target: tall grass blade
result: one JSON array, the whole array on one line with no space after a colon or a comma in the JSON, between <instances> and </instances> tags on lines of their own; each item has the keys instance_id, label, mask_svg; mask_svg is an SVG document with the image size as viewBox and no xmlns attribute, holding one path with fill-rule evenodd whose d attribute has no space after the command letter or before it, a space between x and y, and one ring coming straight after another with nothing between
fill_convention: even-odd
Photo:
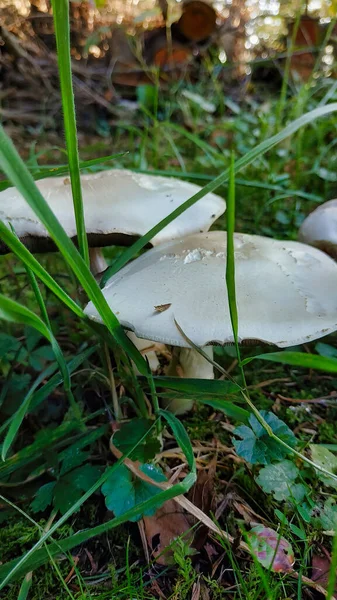
<instances>
[{"instance_id":1,"label":"tall grass blade","mask_svg":"<svg viewBox=\"0 0 337 600\"><path fill-rule=\"evenodd\" d=\"M278 352L274 352L262 354L242 360L243 365L247 364L253 360L261 360L273 362L311 369L315 369L337 374L337 359L335 358L311 354L292 351L282 351Z\"/></svg>"},{"instance_id":2,"label":"tall grass blade","mask_svg":"<svg viewBox=\"0 0 337 600\"><path fill-rule=\"evenodd\" d=\"M215 191L218 187L228 181L229 175L229 169L226 169L222 174L204 187L166 217L150 230L123 253L105 273L100 284L103 287L110 277L119 270L131 259L156 235L166 226L191 206L206 195L207 193ZM235 162L235 174L239 171L267 152L268 150L296 132L301 128L311 123L317 119L337 111L337 103L331 103L331 104L317 108L309 112L292 122L278 133L258 145Z\"/></svg>"},{"instance_id":3,"label":"tall grass blade","mask_svg":"<svg viewBox=\"0 0 337 600\"><path fill-rule=\"evenodd\" d=\"M226 265L226 281L230 316L237 356L238 361L240 358L238 335L238 316L236 300L235 277L235 252L234 243L235 221L235 170L234 155L232 152L231 159L229 185L229 189L227 199L227 208L226 212L227 220L227 242Z\"/></svg>"},{"instance_id":4,"label":"tall grass blade","mask_svg":"<svg viewBox=\"0 0 337 600\"><path fill-rule=\"evenodd\" d=\"M82 310L71 297L67 295L63 289L41 265L19 239L0 221L0 237L8 247L24 264L26 269L30 269L62 302L80 318L84 318L85 314Z\"/></svg>"},{"instance_id":5,"label":"tall grass blade","mask_svg":"<svg viewBox=\"0 0 337 600\"><path fill-rule=\"evenodd\" d=\"M179 438L186 449L188 462L191 466L191 470L182 481L165 490L160 492L153 497L137 505L122 515L92 529L81 531L57 543L51 543L48 547L48 552L44 549L40 549L55 531L76 511L80 508L83 504L106 480L146 437L148 432L111 467L107 469L95 484L46 532L41 537L22 557L0 566L0 591L13 577L17 578L45 563L50 557L60 553L60 548L66 551L125 522L138 514L158 506L167 500L187 492L196 480L194 457L192 459L186 436L179 428Z\"/></svg>"},{"instance_id":6,"label":"tall grass blade","mask_svg":"<svg viewBox=\"0 0 337 600\"><path fill-rule=\"evenodd\" d=\"M69 0L52 0L53 15L57 49L58 62L63 112L66 143L67 149L72 192L78 243L80 251L86 265L89 265L89 254L85 223L81 188L77 139L75 108L71 69L70 40L69 9Z\"/></svg>"},{"instance_id":7,"label":"tall grass blade","mask_svg":"<svg viewBox=\"0 0 337 600\"><path fill-rule=\"evenodd\" d=\"M70 378L66 363L59 345L52 333L45 323L30 310L16 302L0 294L0 319L16 323L20 323L32 327L41 333L49 341L51 345L64 380L64 388L66 392L75 417L78 418L80 417L79 409L71 391L71 385Z\"/></svg>"},{"instance_id":8,"label":"tall grass blade","mask_svg":"<svg viewBox=\"0 0 337 600\"><path fill-rule=\"evenodd\" d=\"M46 399L57 387L63 383L63 377L61 372L57 372L38 390L32 394L29 404L28 413L34 409ZM69 375L77 369L85 360L89 358L92 353L96 350L98 346L93 346L76 355L74 358L67 362L67 370ZM14 413L0 426L0 435L3 433L13 420L16 413Z\"/></svg>"},{"instance_id":9,"label":"tall grass blade","mask_svg":"<svg viewBox=\"0 0 337 600\"><path fill-rule=\"evenodd\" d=\"M48 377L54 373L57 367L57 364L53 363L46 368L38 377L26 395L17 411L14 414L11 420L10 425L2 446L1 453L2 460L5 461L8 451L10 448L29 409L30 403L33 395L35 391L44 379Z\"/></svg>"},{"instance_id":10,"label":"tall grass blade","mask_svg":"<svg viewBox=\"0 0 337 600\"><path fill-rule=\"evenodd\" d=\"M145 360L131 342L120 325L118 320L111 310L93 276L82 258L37 188L31 175L1 125L0 128L0 164L7 175L25 198L32 209L45 227L80 282L83 288L99 312L105 325L116 340L135 362L141 374L148 376L148 367Z\"/></svg>"}]
</instances>

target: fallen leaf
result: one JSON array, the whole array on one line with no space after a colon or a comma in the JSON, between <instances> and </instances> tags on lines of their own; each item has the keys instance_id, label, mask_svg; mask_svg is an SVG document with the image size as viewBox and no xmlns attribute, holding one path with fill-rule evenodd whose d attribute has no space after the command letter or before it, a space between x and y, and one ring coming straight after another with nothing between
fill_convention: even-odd
<instances>
[{"instance_id":1,"label":"fallen leaf","mask_svg":"<svg viewBox=\"0 0 337 600\"><path fill-rule=\"evenodd\" d=\"M175 539L183 535L184 539L187 543L192 543L193 536L190 530L190 525L184 513L174 500L168 500L159 508L153 516L144 516L143 519L147 541L151 551L151 556L155 559L157 563L164 565L173 563L173 553L170 548L164 552L165 548L171 545Z\"/></svg>"},{"instance_id":2,"label":"fallen leaf","mask_svg":"<svg viewBox=\"0 0 337 600\"><path fill-rule=\"evenodd\" d=\"M293 551L289 542L272 529L259 524L248 532L248 539L253 552L260 563L266 568L270 569L274 572L290 572L295 561Z\"/></svg>"},{"instance_id":3,"label":"fallen leaf","mask_svg":"<svg viewBox=\"0 0 337 600\"><path fill-rule=\"evenodd\" d=\"M166 303L168 304L163 304L155 306L154 307L155 311L161 313L159 312L163 312L169 309L171 305L171 303Z\"/></svg>"},{"instance_id":4,"label":"fallen leaf","mask_svg":"<svg viewBox=\"0 0 337 600\"><path fill-rule=\"evenodd\" d=\"M311 579L316 582L320 584L324 587L327 587L329 578L329 574L331 562L327 556L321 556L314 554L312 557L312 570ZM337 585L334 590L337 591Z\"/></svg>"}]
</instances>

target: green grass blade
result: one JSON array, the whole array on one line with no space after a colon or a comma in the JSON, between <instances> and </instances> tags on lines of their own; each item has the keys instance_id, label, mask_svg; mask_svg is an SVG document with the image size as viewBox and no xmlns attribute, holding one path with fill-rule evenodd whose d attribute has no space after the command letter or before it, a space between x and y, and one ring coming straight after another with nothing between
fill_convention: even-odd
<instances>
[{"instance_id":1,"label":"green grass blade","mask_svg":"<svg viewBox=\"0 0 337 600\"><path fill-rule=\"evenodd\" d=\"M57 341L50 330L40 318L36 316L33 312L16 302L0 294L0 318L11 322L20 323L34 328L38 331L50 342L64 380L64 387L71 405L75 417L80 419L79 409L71 391L71 385L70 378L66 363L59 345Z\"/></svg>"},{"instance_id":2,"label":"green grass blade","mask_svg":"<svg viewBox=\"0 0 337 600\"><path fill-rule=\"evenodd\" d=\"M238 334L238 317L236 300L235 277L235 266L234 243L235 221L235 175L234 156L232 153L231 158L230 173L229 188L227 200L227 209L226 213L227 219L227 242L226 265L226 280L229 308L230 316L237 356L238 360L240 355L239 351Z\"/></svg>"},{"instance_id":3,"label":"green grass blade","mask_svg":"<svg viewBox=\"0 0 337 600\"><path fill-rule=\"evenodd\" d=\"M160 410L159 413L167 422L171 428L175 439L184 453L189 467L191 472L194 476L194 480L196 480L196 465L192 446L190 440L184 427L181 421L173 414L165 410Z\"/></svg>"},{"instance_id":4,"label":"green grass blade","mask_svg":"<svg viewBox=\"0 0 337 600\"><path fill-rule=\"evenodd\" d=\"M25 267L30 269L60 300L78 316L82 318L86 317L81 308L72 299L41 265L19 239L0 221L0 237L12 252L24 263Z\"/></svg>"},{"instance_id":5,"label":"green grass blade","mask_svg":"<svg viewBox=\"0 0 337 600\"><path fill-rule=\"evenodd\" d=\"M6 435L2 446L1 453L2 460L5 461L8 451L10 448L29 409L30 404L33 394L37 388L42 382L46 378L53 374L57 368L57 364L53 364L48 366L38 377L26 395L17 411L14 414L11 420L8 431Z\"/></svg>"},{"instance_id":6,"label":"green grass blade","mask_svg":"<svg viewBox=\"0 0 337 600\"><path fill-rule=\"evenodd\" d=\"M216 410L222 412L229 417L237 421L244 423L248 423L248 420L251 413L245 409L233 403L226 400L213 398L212 399L206 398L201 397L203 396L199 396L196 400L197 403L204 404L210 406Z\"/></svg>"},{"instance_id":7,"label":"green grass blade","mask_svg":"<svg viewBox=\"0 0 337 600\"><path fill-rule=\"evenodd\" d=\"M225 380L216 379L212 380L194 379L187 379L176 377L160 376L155 376L153 378L157 388L163 388L181 392L185 392L193 394L202 393L213 395L222 395L235 394L239 393L241 388L238 384Z\"/></svg>"},{"instance_id":8,"label":"green grass blade","mask_svg":"<svg viewBox=\"0 0 337 600\"><path fill-rule=\"evenodd\" d=\"M52 0L53 15L57 49L58 62L62 102L66 143L67 149L72 192L78 243L80 251L86 265L89 265L89 255L88 244L85 225L79 166L75 109L71 70L70 41L69 8L69 0Z\"/></svg>"},{"instance_id":9,"label":"green grass blade","mask_svg":"<svg viewBox=\"0 0 337 600\"><path fill-rule=\"evenodd\" d=\"M118 467L135 449L145 438L148 432L111 467L107 469L95 484L46 532L41 537L22 557L0 567L0 591L14 576L17 578L36 568L48 560L49 556L59 554L61 548L65 551L69 550L75 546L82 543L123 523L140 513L156 507L167 500L179 495L186 493L191 487L195 481L196 477L194 470L194 459L190 455L191 450L187 447L189 441L186 432L184 434L179 428L179 438L186 448L188 455L188 460L193 469L181 482L130 509L121 516L92 529L88 530L82 531L56 544L53 543L49 545L48 552L44 549L40 549L54 532L76 511L80 508L83 504L106 480Z\"/></svg>"},{"instance_id":10,"label":"green grass blade","mask_svg":"<svg viewBox=\"0 0 337 600\"><path fill-rule=\"evenodd\" d=\"M236 178L236 186L239 186L251 188L255 188L274 191L309 200L318 203L322 202L323 197L316 194L309 193L302 190L289 188L279 185L264 183L263 181L247 180L239 178ZM142 173L152 175L157 175L177 178L182 179L206 181L214 181L214 176L201 173L173 171L164 170L134 169L132 168L131 170L138 173Z\"/></svg>"},{"instance_id":11,"label":"green grass blade","mask_svg":"<svg viewBox=\"0 0 337 600\"><path fill-rule=\"evenodd\" d=\"M50 378L48 382L43 385L40 389L33 393L32 397L31 397L28 409L28 413L44 401L57 387L63 383L63 375L59 372ZM75 371L99 346L94 346L87 349L77 355L67 363L67 370L69 375ZM2 434L11 423L15 415L11 415L0 427L0 434Z\"/></svg>"},{"instance_id":12,"label":"green grass blade","mask_svg":"<svg viewBox=\"0 0 337 600\"><path fill-rule=\"evenodd\" d=\"M281 352L268 353L262 354L242 360L242 364L244 365L256 359L301 367L309 369L315 369L337 374L337 359L323 356L306 353L287 351L279 351Z\"/></svg>"},{"instance_id":13,"label":"green grass blade","mask_svg":"<svg viewBox=\"0 0 337 600\"><path fill-rule=\"evenodd\" d=\"M28 572L34 570L48 561L51 556L60 555L60 548L64 552L70 551L73 548L80 545L97 536L104 534L110 530L119 526L138 514L152 509L162 503L179 495L186 493L191 486L191 479L188 474L184 481L179 483L147 500L129 510L120 517L115 518L91 529L84 530L57 542L48 545L48 553L45 548L40 548L45 542L50 535L50 531L39 540L32 549L31 549L20 558L11 561L0 566L0 590L4 588L10 581L14 581L24 575ZM109 471L109 475L120 463L119 460ZM56 528L57 522L51 529L53 534ZM87 497L88 493L84 495Z\"/></svg>"},{"instance_id":14,"label":"green grass blade","mask_svg":"<svg viewBox=\"0 0 337 600\"><path fill-rule=\"evenodd\" d=\"M117 342L121 345L135 363L141 374L148 376L148 367L145 360L131 342L120 325L118 320L111 310L93 276L87 266L39 191L36 186L33 179L4 130L0 125L0 164L7 175L27 201L47 230L61 252L100 314L104 323Z\"/></svg>"},{"instance_id":15,"label":"green grass blade","mask_svg":"<svg viewBox=\"0 0 337 600\"><path fill-rule=\"evenodd\" d=\"M229 169L226 169L224 172L181 205L138 240L129 248L115 262L105 273L101 282L101 286L105 285L109 278L126 264L136 254L156 235L167 225L208 193L214 191L221 185L228 181L229 175ZM309 112L292 122L277 134L259 144L235 162L235 174L239 171L267 152L271 148L293 134L301 128L319 118L337 111L337 103L332 103L326 106L317 108Z\"/></svg>"},{"instance_id":16,"label":"green grass blade","mask_svg":"<svg viewBox=\"0 0 337 600\"><path fill-rule=\"evenodd\" d=\"M40 310L41 316L44 322L49 329L51 329L51 326L46 306L35 276L34 273L28 266L24 265L28 278L36 299L38 305Z\"/></svg>"},{"instance_id":17,"label":"green grass blade","mask_svg":"<svg viewBox=\"0 0 337 600\"><path fill-rule=\"evenodd\" d=\"M25 577L20 587L19 594L17 600L27 600L30 589L32 584L32 580L33 574L32 572L28 572Z\"/></svg>"}]
</instances>

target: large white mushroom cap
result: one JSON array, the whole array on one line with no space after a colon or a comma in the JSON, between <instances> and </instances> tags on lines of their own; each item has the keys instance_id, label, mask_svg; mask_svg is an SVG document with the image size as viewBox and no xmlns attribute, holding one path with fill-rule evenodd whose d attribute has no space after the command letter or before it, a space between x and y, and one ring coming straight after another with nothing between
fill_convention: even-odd
<instances>
[{"instance_id":1,"label":"large white mushroom cap","mask_svg":"<svg viewBox=\"0 0 337 600\"><path fill-rule=\"evenodd\" d=\"M233 342L225 278L227 242L226 232L215 231L207 233L192 235L182 240L166 243L150 250L129 264L111 278L102 292L123 326L135 331L137 336L184 347L188 344L175 325L174 318L190 340L200 346L215 343L224 344ZM236 233L234 238L235 249L236 285L240 341L259 340L282 347L290 346L316 339L337 330L337 266L334 261L319 250L298 242L280 241L269 238ZM90 301L85 310L89 317L100 321L98 313Z\"/></svg>"},{"instance_id":2,"label":"large white mushroom cap","mask_svg":"<svg viewBox=\"0 0 337 600\"><path fill-rule=\"evenodd\" d=\"M337 255L337 199L333 199L318 206L303 222L299 231L299 239L304 242L318 247L335 256ZM333 246L336 249L333 251Z\"/></svg>"},{"instance_id":3,"label":"large white mushroom cap","mask_svg":"<svg viewBox=\"0 0 337 600\"><path fill-rule=\"evenodd\" d=\"M122 169L117 169L81 176L81 180L86 227L91 245L100 246L127 242L121 236L141 236L198 191L200 187L191 183L173 178L141 174ZM208 231L211 225L226 209L225 201L217 195L209 193L172 222L153 238L152 245L200 231ZM0 193L0 219L13 225L18 236L29 244L29 239L33 240L50 237L43 226L17 189L12 187ZM76 235L76 229L70 181L69 177L53 177L36 181L37 186L71 239ZM31 243L32 249L38 249L38 244Z\"/></svg>"}]
</instances>

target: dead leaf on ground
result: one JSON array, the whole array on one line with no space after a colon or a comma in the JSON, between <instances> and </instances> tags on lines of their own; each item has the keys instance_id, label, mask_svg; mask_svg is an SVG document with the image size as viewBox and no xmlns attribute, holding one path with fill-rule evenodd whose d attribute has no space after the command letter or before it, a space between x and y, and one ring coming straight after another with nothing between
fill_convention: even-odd
<instances>
[{"instance_id":1,"label":"dead leaf on ground","mask_svg":"<svg viewBox=\"0 0 337 600\"><path fill-rule=\"evenodd\" d=\"M277 532L270 528L259 525L248 531L248 540L253 552L260 563L266 568L271 568L272 571L280 573L281 572L291 572L295 561L293 551L290 543Z\"/></svg>"},{"instance_id":2,"label":"dead leaf on ground","mask_svg":"<svg viewBox=\"0 0 337 600\"><path fill-rule=\"evenodd\" d=\"M168 548L164 553L165 548L171 545L176 538L183 536L186 543L191 544L194 536L190 530L191 528L186 516L174 500L167 500L156 512L153 516L148 516L143 518L146 536L149 547L151 551L151 558L155 559L157 563L164 565L173 563L173 554L172 549Z\"/></svg>"},{"instance_id":3,"label":"dead leaf on ground","mask_svg":"<svg viewBox=\"0 0 337 600\"><path fill-rule=\"evenodd\" d=\"M217 460L215 456L210 462L207 470L203 469L198 471L197 480L189 494L189 498L194 505L206 514L209 514L213 507L214 491L214 478L216 469ZM204 545L208 536L209 530L207 526L203 525L199 525L194 536L194 547L199 551Z\"/></svg>"},{"instance_id":4,"label":"dead leaf on ground","mask_svg":"<svg viewBox=\"0 0 337 600\"><path fill-rule=\"evenodd\" d=\"M329 576L331 564L331 560L329 556L325 556L314 554L312 558L312 570L311 579L316 582L320 584L325 588L328 586ZM337 582L336 580L334 591L337 592Z\"/></svg>"}]
</instances>

